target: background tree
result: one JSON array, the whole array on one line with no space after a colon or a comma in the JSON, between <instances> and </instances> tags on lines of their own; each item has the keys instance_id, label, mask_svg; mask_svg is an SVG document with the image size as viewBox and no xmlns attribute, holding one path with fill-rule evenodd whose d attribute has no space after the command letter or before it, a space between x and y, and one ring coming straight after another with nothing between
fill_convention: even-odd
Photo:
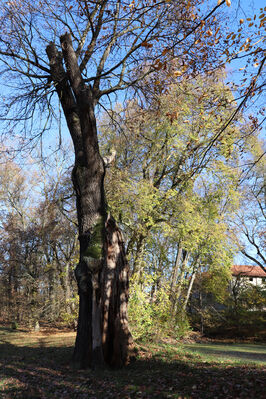
<instances>
[{"instance_id":1,"label":"background tree","mask_svg":"<svg viewBox=\"0 0 266 399\"><path fill-rule=\"evenodd\" d=\"M75 220L73 213L73 195L71 199L69 187L70 181L66 180L64 167L61 171L57 164L57 177L55 173L56 159L53 166L53 177L51 178L47 169L45 175L36 166L32 172L27 174L18 167L14 162L7 160L2 166L0 175L1 185L1 207L2 211L1 240L1 254L0 258L1 270L0 277L2 294L1 301L1 315L4 320L8 320L33 326L42 319L48 322L58 322L65 314L71 314L73 311L72 300L75 296L74 274L73 270L77 257L77 238ZM64 217L64 212L68 207L68 217ZM73 220L70 219L72 213Z\"/></svg>"},{"instance_id":2,"label":"background tree","mask_svg":"<svg viewBox=\"0 0 266 399\"><path fill-rule=\"evenodd\" d=\"M170 85L165 88L165 93L156 93L157 83L155 83L153 102L151 96L147 107L136 100L129 103L123 113L119 104L101 123L101 147L116 150L117 155L107 173L107 193L109 205L126 232L132 279L136 293L146 289L152 299L158 297L161 286L173 303L171 314L184 314L188 303L197 273L209 270L209 286L227 286L235 249L229 240L228 231L229 225L238 206L239 195L237 189L241 172L238 166L240 158L239 148L246 149L257 141L252 135L252 144L248 142L248 125L243 121L231 125L206 155L206 151L222 122L237 104L231 104L232 94L224 82L224 76L222 72L179 83L178 87ZM139 309L132 315L135 322L138 314L147 315L147 321L152 316L143 304L143 313ZM136 306L136 296L133 292L134 298L134 306ZM231 106L222 106L227 101ZM139 280L141 290L136 286ZM145 324L145 328L150 330L150 326ZM140 335L140 327L136 335Z\"/></svg>"},{"instance_id":3,"label":"background tree","mask_svg":"<svg viewBox=\"0 0 266 399\"><path fill-rule=\"evenodd\" d=\"M217 176L224 173L231 174L233 180L234 156L237 156L237 148L234 142L242 140L242 134L236 125L229 129L209 154L202 165L201 158L220 125L220 121L232 112L230 108L220 107L220 97L227 98L230 102L231 94L223 82L223 74L210 77L205 76L194 80L167 87L167 93L154 96L154 103L144 107L136 102L129 102L125 112L121 112L120 107L115 111L110 111L114 122L106 120L102 122L101 131L103 135L101 145L105 148L111 148L116 150L117 154L116 159L108 170L107 177L112 184L107 184L107 192L109 203L113 208L116 216L128 231L129 236L136 240L140 234L146 234L144 230L155 228L158 223L169 222L169 231L173 226L174 215L183 211L185 204L178 209L178 202L182 200L182 194L190 191L199 177L209 174ZM129 254L133 243L130 241L128 250ZM125 195L120 195L121 190ZM223 179L219 178L220 184ZM114 189L118 186L119 190Z\"/></svg>"},{"instance_id":4,"label":"background tree","mask_svg":"<svg viewBox=\"0 0 266 399\"><path fill-rule=\"evenodd\" d=\"M247 166L243 169L243 177L240 188L241 198L241 205L233 224L232 225L232 236L238 246L240 252L247 261L255 263L265 271L266 258L265 253L265 220L266 222L265 208L266 204L265 199L265 160L263 156L263 147L261 142L257 142L257 146L254 142L252 150L253 154L249 154L245 161ZM250 168L250 163L254 164L251 170Z\"/></svg>"}]
</instances>

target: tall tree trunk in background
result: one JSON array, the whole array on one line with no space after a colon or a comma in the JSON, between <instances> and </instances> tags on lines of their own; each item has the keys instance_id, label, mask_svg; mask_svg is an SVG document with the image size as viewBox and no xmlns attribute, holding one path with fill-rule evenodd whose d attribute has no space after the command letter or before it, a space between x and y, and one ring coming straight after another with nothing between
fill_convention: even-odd
<instances>
[{"instance_id":1,"label":"tall tree trunk in background","mask_svg":"<svg viewBox=\"0 0 266 399\"><path fill-rule=\"evenodd\" d=\"M49 267L48 274L48 284L49 282L48 290L48 294L50 309L50 315L52 320L55 320L56 316L56 302L55 283L55 265L53 261L51 265L51 262Z\"/></svg>"},{"instance_id":2,"label":"tall tree trunk in background","mask_svg":"<svg viewBox=\"0 0 266 399\"><path fill-rule=\"evenodd\" d=\"M189 253L187 251L182 249L182 261L180 271L178 278L178 284L177 289L174 300L173 307L174 311L176 311L177 304L180 298L183 284L184 277L189 257Z\"/></svg>"},{"instance_id":3,"label":"tall tree trunk in background","mask_svg":"<svg viewBox=\"0 0 266 399\"><path fill-rule=\"evenodd\" d=\"M61 37L61 45L63 57L58 51L54 43L50 43L46 50L50 63L50 67L54 84L62 106L73 142L75 151L75 163L72 173L72 179L76 195L76 201L79 231L80 251L80 259L75 271L80 296L78 326L73 361L75 367L80 368L100 366L104 363L120 367L128 362L128 348L132 339L129 331L127 317L128 283L128 266L125 255L123 239L115 221L106 212L106 205L104 191L104 183L105 167L99 152L95 114L95 106L97 102L97 93L93 92L92 88L84 83L78 65L76 55L73 48L70 34L66 34ZM66 67L64 71L63 59Z\"/></svg>"},{"instance_id":4,"label":"tall tree trunk in background","mask_svg":"<svg viewBox=\"0 0 266 399\"><path fill-rule=\"evenodd\" d=\"M152 260L153 265L155 268L154 270L156 277L157 278L153 279L150 296L152 301L154 301L156 296L156 292L160 290L162 282L163 263L162 255L162 251L160 251L160 254L159 259L157 264L156 259L155 255Z\"/></svg>"},{"instance_id":5,"label":"tall tree trunk in background","mask_svg":"<svg viewBox=\"0 0 266 399\"><path fill-rule=\"evenodd\" d=\"M197 260L193 268L192 274L191 274L189 283L185 299L182 305L182 312L185 314L188 302L189 301L193 286L197 272L199 268L199 260Z\"/></svg>"},{"instance_id":6,"label":"tall tree trunk in background","mask_svg":"<svg viewBox=\"0 0 266 399\"><path fill-rule=\"evenodd\" d=\"M71 293L70 280L69 276L70 270L70 266L69 261L66 261L65 267L64 280L65 300L66 306L66 310L68 314L71 314L71 307L70 303Z\"/></svg>"},{"instance_id":7,"label":"tall tree trunk in background","mask_svg":"<svg viewBox=\"0 0 266 399\"><path fill-rule=\"evenodd\" d=\"M60 283L64 293L64 296L66 311L69 314L71 314L71 306L70 301L71 295L70 276L69 278L70 269L70 265L69 260L65 259L65 264L63 268L57 256L57 266L60 272Z\"/></svg>"},{"instance_id":8,"label":"tall tree trunk in background","mask_svg":"<svg viewBox=\"0 0 266 399\"><path fill-rule=\"evenodd\" d=\"M181 239L178 244L178 248L173 269L171 277L170 292L171 298L170 298L174 303L175 293L174 295L174 290L176 285L178 273L179 265L181 260L182 252L182 244Z\"/></svg>"},{"instance_id":9,"label":"tall tree trunk in background","mask_svg":"<svg viewBox=\"0 0 266 399\"><path fill-rule=\"evenodd\" d=\"M204 332L204 318L203 313L204 311L203 306L203 302L202 293L200 289L199 296L199 301L200 317L200 331L203 336Z\"/></svg>"},{"instance_id":10,"label":"tall tree trunk in background","mask_svg":"<svg viewBox=\"0 0 266 399\"><path fill-rule=\"evenodd\" d=\"M7 275L7 285L8 307L8 314L9 316L12 320L13 321L17 320L18 311L17 306L17 293L19 284L18 283L18 264L16 259L18 258L19 254L19 248L15 240L10 244L9 253L9 267Z\"/></svg>"},{"instance_id":11,"label":"tall tree trunk in background","mask_svg":"<svg viewBox=\"0 0 266 399\"><path fill-rule=\"evenodd\" d=\"M132 277L133 275L137 282L141 282L141 278L143 274L143 258L145 243L145 239L146 237L142 234L140 234L136 244L136 252L131 275Z\"/></svg>"},{"instance_id":12,"label":"tall tree trunk in background","mask_svg":"<svg viewBox=\"0 0 266 399\"><path fill-rule=\"evenodd\" d=\"M8 315L12 317L11 318L13 317L14 304L13 303L13 268L11 265L8 270L7 277L7 301Z\"/></svg>"}]
</instances>

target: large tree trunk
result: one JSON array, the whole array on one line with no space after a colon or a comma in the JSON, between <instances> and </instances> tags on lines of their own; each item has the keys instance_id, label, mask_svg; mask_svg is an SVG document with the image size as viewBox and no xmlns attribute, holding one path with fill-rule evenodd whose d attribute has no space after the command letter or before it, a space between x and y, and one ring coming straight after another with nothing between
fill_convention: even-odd
<instances>
[{"instance_id":1,"label":"large tree trunk","mask_svg":"<svg viewBox=\"0 0 266 399\"><path fill-rule=\"evenodd\" d=\"M104 191L104 184L105 166L99 152L94 108L97 102L97 95L90 86L85 85L80 72L69 33L61 36L61 43L63 58L52 42L47 48L47 53L49 58L52 77L64 112L75 150L75 164L72 174L72 179L76 194L76 201L79 231L80 251L80 259L75 271L80 296L78 326L73 361L74 366L78 368L95 367L106 363L110 365L120 367L128 362L128 349L131 339L127 318L128 282L128 266L126 260L122 236L115 222L106 212L106 205ZM67 71L64 70L63 59L65 63Z\"/></svg>"}]
</instances>

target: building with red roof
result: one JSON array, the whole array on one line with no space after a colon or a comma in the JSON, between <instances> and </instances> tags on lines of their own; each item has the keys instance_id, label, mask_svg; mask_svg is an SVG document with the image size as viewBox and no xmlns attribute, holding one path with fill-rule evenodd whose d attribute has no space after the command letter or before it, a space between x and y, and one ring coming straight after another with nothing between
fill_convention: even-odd
<instances>
[{"instance_id":1,"label":"building with red roof","mask_svg":"<svg viewBox=\"0 0 266 399\"><path fill-rule=\"evenodd\" d=\"M251 283L255 285L259 286L263 285L264 282L266 282L266 273L262 268L258 266L244 265L233 265L231 269L232 273L233 276L238 279L242 278Z\"/></svg>"}]
</instances>

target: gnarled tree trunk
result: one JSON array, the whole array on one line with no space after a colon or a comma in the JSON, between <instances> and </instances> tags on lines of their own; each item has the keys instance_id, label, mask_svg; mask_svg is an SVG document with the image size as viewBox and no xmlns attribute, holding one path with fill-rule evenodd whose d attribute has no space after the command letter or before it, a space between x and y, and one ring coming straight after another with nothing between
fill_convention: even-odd
<instances>
[{"instance_id":1,"label":"gnarled tree trunk","mask_svg":"<svg viewBox=\"0 0 266 399\"><path fill-rule=\"evenodd\" d=\"M127 317L128 283L128 266L126 260L122 235L112 217L107 215L104 191L104 184L105 166L99 152L95 114L94 108L97 102L97 93L83 81L72 44L70 33L61 37L62 56L58 51L54 43L50 43L46 50L49 59L52 78L62 106L74 145L75 153L75 163L72 173L72 179L76 194L76 201L79 231L80 251L80 259L75 271L80 297L78 326L73 361L74 366L79 368L94 367L106 363L113 366L122 366L128 362L128 348L132 339L129 331Z\"/></svg>"}]
</instances>

